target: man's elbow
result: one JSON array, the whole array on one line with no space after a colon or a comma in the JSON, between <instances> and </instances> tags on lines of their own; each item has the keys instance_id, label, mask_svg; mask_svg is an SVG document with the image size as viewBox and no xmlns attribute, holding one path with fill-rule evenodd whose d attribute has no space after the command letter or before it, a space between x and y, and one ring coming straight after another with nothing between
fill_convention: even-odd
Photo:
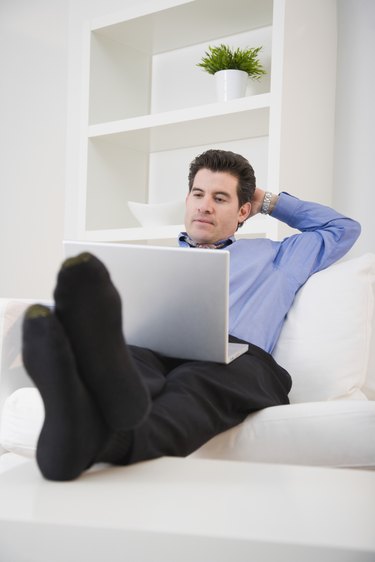
<instances>
[{"instance_id":1,"label":"man's elbow","mask_svg":"<svg viewBox=\"0 0 375 562\"><path fill-rule=\"evenodd\" d=\"M356 241L359 237L361 233L362 228L360 223L357 221L353 219L350 219L351 223L351 227L353 235L354 240Z\"/></svg>"}]
</instances>

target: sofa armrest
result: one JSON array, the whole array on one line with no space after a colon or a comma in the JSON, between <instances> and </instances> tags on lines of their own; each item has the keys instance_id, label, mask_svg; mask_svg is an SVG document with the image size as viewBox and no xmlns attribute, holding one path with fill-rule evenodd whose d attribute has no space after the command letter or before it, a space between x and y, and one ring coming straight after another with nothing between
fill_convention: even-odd
<instances>
[{"instance_id":1,"label":"sofa armrest","mask_svg":"<svg viewBox=\"0 0 375 562\"><path fill-rule=\"evenodd\" d=\"M22 324L24 313L27 308L33 301L25 299L0 299L0 424L4 405L7 398L16 390L23 387L30 387L34 386L32 381L23 366L21 352L21 336ZM0 447L0 454L5 451Z\"/></svg>"}]
</instances>

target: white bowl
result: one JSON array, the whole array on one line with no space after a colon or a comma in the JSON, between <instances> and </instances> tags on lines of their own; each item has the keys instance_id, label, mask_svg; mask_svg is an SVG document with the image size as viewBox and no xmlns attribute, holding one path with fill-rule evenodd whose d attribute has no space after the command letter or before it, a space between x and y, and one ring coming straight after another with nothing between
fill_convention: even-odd
<instances>
[{"instance_id":1,"label":"white bowl","mask_svg":"<svg viewBox=\"0 0 375 562\"><path fill-rule=\"evenodd\" d=\"M141 203L132 201L128 201L128 206L132 214L143 227L151 227L167 225L176 225L184 223L185 201L180 200L178 201L171 201L164 203L154 203L156 204Z\"/></svg>"}]
</instances>

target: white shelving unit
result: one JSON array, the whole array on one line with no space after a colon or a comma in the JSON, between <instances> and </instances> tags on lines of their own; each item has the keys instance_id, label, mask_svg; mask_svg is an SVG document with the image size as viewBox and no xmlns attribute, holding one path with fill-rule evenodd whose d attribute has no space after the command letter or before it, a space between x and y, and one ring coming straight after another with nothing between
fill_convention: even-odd
<instances>
[{"instance_id":1,"label":"white shelving unit","mask_svg":"<svg viewBox=\"0 0 375 562\"><path fill-rule=\"evenodd\" d=\"M169 240L173 244L182 224L149 229L141 228L128 209L127 201L156 203L186 198L189 162L200 152L211 147L233 150L246 156L254 166L258 184L279 192L283 106L282 97L285 86L283 78L285 17L288 5L296 4L295 0L155 0L130 6L124 13L91 22L85 42L89 45L86 64L87 90L84 95L87 120L82 132L79 196L80 238L103 241ZM224 103L216 103L213 77L196 66L209 45L222 42L241 47L263 46L261 57L268 75L258 83L250 81L246 97ZM269 217L257 216L247 222L240 232L241 236L263 235L278 238L278 223ZM296 25L301 17L293 17Z\"/></svg>"}]
</instances>

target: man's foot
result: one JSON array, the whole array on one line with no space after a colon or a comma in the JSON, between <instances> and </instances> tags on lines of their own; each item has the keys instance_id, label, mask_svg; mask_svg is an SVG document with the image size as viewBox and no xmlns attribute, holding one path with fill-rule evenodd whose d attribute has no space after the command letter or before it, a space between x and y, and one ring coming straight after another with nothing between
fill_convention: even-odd
<instances>
[{"instance_id":1,"label":"man's foot","mask_svg":"<svg viewBox=\"0 0 375 562\"><path fill-rule=\"evenodd\" d=\"M121 299L111 280L107 270L100 260L87 252L76 257L67 259L63 264L59 273L54 295L56 306L56 314L62 324L73 349L79 374L90 391L101 410L103 416L109 426L116 430L128 430L140 424L149 412L150 404L149 396L125 342L122 329Z\"/></svg>"},{"instance_id":2,"label":"man's foot","mask_svg":"<svg viewBox=\"0 0 375 562\"><path fill-rule=\"evenodd\" d=\"M45 410L45 418L37 446L37 462L44 477L51 480L70 480L77 477L95 461L107 442L110 432L106 425L91 396L78 376L72 350L61 325L56 317L48 308L41 305L33 305L27 309L23 323L23 334L22 351L25 368L39 390L43 399Z\"/></svg>"}]
</instances>

